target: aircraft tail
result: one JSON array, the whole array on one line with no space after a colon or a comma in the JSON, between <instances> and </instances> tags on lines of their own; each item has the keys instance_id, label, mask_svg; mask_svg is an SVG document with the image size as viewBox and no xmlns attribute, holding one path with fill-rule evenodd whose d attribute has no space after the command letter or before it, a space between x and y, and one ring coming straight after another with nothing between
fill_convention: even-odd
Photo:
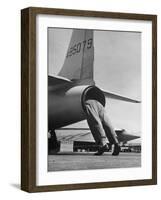
<instances>
[{"instance_id":1,"label":"aircraft tail","mask_svg":"<svg viewBox=\"0 0 161 200\"><path fill-rule=\"evenodd\" d=\"M69 79L72 80L81 80L90 79L92 82L93 78L93 72L94 54L93 35L93 31L91 30L77 29L73 30L73 31L69 46L67 52L65 60L63 66L58 75Z\"/></svg>"}]
</instances>

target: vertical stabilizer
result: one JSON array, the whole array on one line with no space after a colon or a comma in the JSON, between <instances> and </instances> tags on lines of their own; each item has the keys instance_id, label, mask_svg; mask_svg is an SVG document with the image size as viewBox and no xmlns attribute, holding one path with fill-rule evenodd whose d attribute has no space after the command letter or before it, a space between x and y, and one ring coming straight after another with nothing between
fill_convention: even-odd
<instances>
[{"instance_id":1,"label":"vertical stabilizer","mask_svg":"<svg viewBox=\"0 0 161 200\"><path fill-rule=\"evenodd\" d=\"M67 52L65 60L63 66L58 75L61 76L62 76L71 80L80 80L89 79L93 80L93 69L94 55L93 36L93 31L91 30L87 30L75 29L73 31L69 46Z\"/></svg>"}]
</instances>

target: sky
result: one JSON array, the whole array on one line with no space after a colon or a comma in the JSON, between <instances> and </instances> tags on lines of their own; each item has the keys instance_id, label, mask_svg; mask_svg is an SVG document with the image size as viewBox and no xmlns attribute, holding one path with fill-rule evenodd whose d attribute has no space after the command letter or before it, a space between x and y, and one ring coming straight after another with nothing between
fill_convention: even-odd
<instances>
[{"instance_id":1,"label":"sky","mask_svg":"<svg viewBox=\"0 0 161 200\"><path fill-rule=\"evenodd\" d=\"M136 99L141 100L141 33L137 32L104 31L94 30L94 79L97 86L107 91L113 92L127 97ZM129 103L117 100L107 99L106 108L113 125L116 128L123 128L137 135L141 135L141 104ZM49 75L57 75L63 65L65 57L72 33L72 29L64 29L48 28L48 69ZM89 127L85 121L72 125L72 127Z\"/></svg>"}]
</instances>

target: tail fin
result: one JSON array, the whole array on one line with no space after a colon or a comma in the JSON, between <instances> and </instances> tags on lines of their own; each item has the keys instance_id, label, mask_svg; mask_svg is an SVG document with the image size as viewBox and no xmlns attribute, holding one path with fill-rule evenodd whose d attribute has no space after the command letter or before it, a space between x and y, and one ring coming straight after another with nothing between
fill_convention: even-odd
<instances>
[{"instance_id":1,"label":"tail fin","mask_svg":"<svg viewBox=\"0 0 161 200\"><path fill-rule=\"evenodd\" d=\"M61 76L62 76L71 80L80 80L89 79L93 80L93 69L94 55L93 36L93 31L91 30L87 30L75 29L73 31L69 46L67 52L65 60L63 66L58 75Z\"/></svg>"}]
</instances>

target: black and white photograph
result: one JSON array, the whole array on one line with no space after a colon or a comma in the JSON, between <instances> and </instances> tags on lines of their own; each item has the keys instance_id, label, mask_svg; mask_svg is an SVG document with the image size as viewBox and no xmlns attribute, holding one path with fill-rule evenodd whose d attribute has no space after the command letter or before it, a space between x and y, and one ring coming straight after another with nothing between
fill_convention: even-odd
<instances>
[{"instance_id":1,"label":"black and white photograph","mask_svg":"<svg viewBox=\"0 0 161 200\"><path fill-rule=\"evenodd\" d=\"M156 90L157 84L157 67L157 50L156 46L157 36L157 16L141 14L67 10L48 8L27 8L22 11L22 106L22 116L21 147L22 189L29 192L86 189L141 185L151 185L157 183L157 128L156 124L157 96Z\"/></svg>"},{"instance_id":2,"label":"black and white photograph","mask_svg":"<svg viewBox=\"0 0 161 200\"><path fill-rule=\"evenodd\" d=\"M48 27L47 32L47 48L48 78L48 149L47 172L60 171L106 169L121 168L137 168L141 167L142 151L142 121L141 110L142 104L141 71L141 43L142 33L138 31L102 30L86 29L79 29Z\"/></svg>"}]
</instances>

